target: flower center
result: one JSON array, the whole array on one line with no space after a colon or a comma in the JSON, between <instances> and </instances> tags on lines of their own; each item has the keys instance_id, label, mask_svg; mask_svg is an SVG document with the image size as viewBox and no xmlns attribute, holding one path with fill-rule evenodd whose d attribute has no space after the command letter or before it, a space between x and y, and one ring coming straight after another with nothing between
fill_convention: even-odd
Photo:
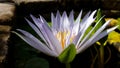
<instances>
[{"instance_id":1,"label":"flower center","mask_svg":"<svg viewBox=\"0 0 120 68\"><path fill-rule=\"evenodd\" d=\"M65 45L66 45L68 40L69 40L71 44L75 36L73 35L72 34L70 38L70 31L65 31L63 32L58 32L56 35L57 38L61 44L61 45L64 50Z\"/></svg>"}]
</instances>

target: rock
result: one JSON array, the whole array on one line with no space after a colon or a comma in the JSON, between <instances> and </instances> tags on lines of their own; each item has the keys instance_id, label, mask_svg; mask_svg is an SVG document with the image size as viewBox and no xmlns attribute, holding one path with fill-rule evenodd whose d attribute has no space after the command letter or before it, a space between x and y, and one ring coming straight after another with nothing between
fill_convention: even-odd
<instances>
[{"instance_id":1,"label":"rock","mask_svg":"<svg viewBox=\"0 0 120 68\"><path fill-rule=\"evenodd\" d=\"M7 43L10 36L10 31L12 26L10 25L13 23L12 20L14 16L15 12L13 11L15 11L15 7L13 3L0 3L0 68L4 68L3 61L5 59L8 52L8 47Z\"/></svg>"},{"instance_id":2,"label":"rock","mask_svg":"<svg viewBox=\"0 0 120 68\"><path fill-rule=\"evenodd\" d=\"M54 1L56 0L11 0L14 2L19 5L21 3L25 3L38 2L45 2Z\"/></svg>"},{"instance_id":3,"label":"rock","mask_svg":"<svg viewBox=\"0 0 120 68\"><path fill-rule=\"evenodd\" d=\"M4 22L10 21L14 15L15 7L13 3L0 3L0 24Z\"/></svg>"}]
</instances>

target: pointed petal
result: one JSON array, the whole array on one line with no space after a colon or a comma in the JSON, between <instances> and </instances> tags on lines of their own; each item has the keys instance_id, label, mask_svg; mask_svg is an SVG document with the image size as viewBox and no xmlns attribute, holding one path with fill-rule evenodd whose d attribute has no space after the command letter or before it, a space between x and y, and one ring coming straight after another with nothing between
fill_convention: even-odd
<instances>
[{"instance_id":1,"label":"pointed petal","mask_svg":"<svg viewBox=\"0 0 120 68\"><path fill-rule=\"evenodd\" d=\"M70 27L73 27L74 19L74 12L73 9L70 13L69 17Z\"/></svg>"},{"instance_id":2,"label":"pointed petal","mask_svg":"<svg viewBox=\"0 0 120 68\"><path fill-rule=\"evenodd\" d=\"M85 18L85 16L80 25L81 28L80 31L83 31L84 28L86 27L87 28L87 26L85 26L91 24L93 21L94 18L93 18L96 12L96 11L93 11L90 16L87 15L89 14L89 11ZM87 18L86 17L87 17Z\"/></svg>"},{"instance_id":3,"label":"pointed petal","mask_svg":"<svg viewBox=\"0 0 120 68\"><path fill-rule=\"evenodd\" d=\"M73 27L73 30L72 30L75 35L77 35L79 31L80 27L80 21L82 14L82 9L80 13L79 14L79 15L76 20Z\"/></svg>"},{"instance_id":4,"label":"pointed petal","mask_svg":"<svg viewBox=\"0 0 120 68\"><path fill-rule=\"evenodd\" d=\"M91 39L95 39L93 38L97 37L97 35L101 33L106 27L109 23L110 21L110 20L106 22L103 26L99 28L91 38L82 45L82 46L87 45L90 43L86 43ZM79 48L82 48L80 46L79 44Z\"/></svg>"},{"instance_id":5,"label":"pointed petal","mask_svg":"<svg viewBox=\"0 0 120 68\"><path fill-rule=\"evenodd\" d=\"M47 21L40 15L39 14L41 22L48 26Z\"/></svg>"},{"instance_id":6,"label":"pointed petal","mask_svg":"<svg viewBox=\"0 0 120 68\"><path fill-rule=\"evenodd\" d=\"M51 13L51 19L52 23L55 23L56 21L55 22L55 17L53 13ZM54 24L51 25L53 26Z\"/></svg>"},{"instance_id":7,"label":"pointed petal","mask_svg":"<svg viewBox=\"0 0 120 68\"><path fill-rule=\"evenodd\" d=\"M112 20L108 20L103 26L99 28L91 38L94 38L103 31L110 22Z\"/></svg>"},{"instance_id":8,"label":"pointed petal","mask_svg":"<svg viewBox=\"0 0 120 68\"><path fill-rule=\"evenodd\" d=\"M79 50L80 50L83 49L81 47L84 47L84 49L86 45L87 46L91 43L93 39L99 35L105 28L109 23L111 20L110 20L106 22L102 27L97 30L93 36L80 47L79 48L79 49L78 51L80 52Z\"/></svg>"},{"instance_id":9,"label":"pointed petal","mask_svg":"<svg viewBox=\"0 0 120 68\"><path fill-rule=\"evenodd\" d=\"M37 19L37 18L32 15L30 15L30 16L34 22L37 27L39 28L40 27L42 22Z\"/></svg>"},{"instance_id":10,"label":"pointed petal","mask_svg":"<svg viewBox=\"0 0 120 68\"><path fill-rule=\"evenodd\" d=\"M82 46L87 40L92 32L100 22L103 18L104 16L100 18L100 19L95 25L92 29L86 36L79 45L80 46Z\"/></svg>"},{"instance_id":11,"label":"pointed petal","mask_svg":"<svg viewBox=\"0 0 120 68\"><path fill-rule=\"evenodd\" d=\"M73 41L73 42L76 46L77 49L78 38L79 39L82 33L80 31L76 36L74 40Z\"/></svg>"},{"instance_id":12,"label":"pointed petal","mask_svg":"<svg viewBox=\"0 0 120 68\"><path fill-rule=\"evenodd\" d=\"M77 44L76 45L77 47L81 46L79 44L80 41L81 43L81 40L83 37L86 31L90 25L94 22L95 18L93 18L95 14L96 11L94 11L85 22L83 26L81 26L80 32L82 33L79 39L78 40Z\"/></svg>"},{"instance_id":13,"label":"pointed petal","mask_svg":"<svg viewBox=\"0 0 120 68\"><path fill-rule=\"evenodd\" d=\"M82 25L86 20L89 16L90 14L90 10L83 18L81 22L81 27Z\"/></svg>"},{"instance_id":14,"label":"pointed petal","mask_svg":"<svg viewBox=\"0 0 120 68\"><path fill-rule=\"evenodd\" d=\"M51 28L54 35L56 35L56 34L59 29L57 22L57 20L52 12L51 15L52 27Z\"/></svg>"},{"instance_id":15,"label":"pointed petal","mask_svg":"<svg viewBox=\"0 0 120 68\"><path fill-rule=\"evenodd\" d=\"M43 23L48 27L46 28L50 28L47 26L48 25L43 22L46 21L45 22L47 21L43 20L44 19L40 17L40 19L38 19L32 15L30 15L33 20L35 24L39 29L40 30L43 37L44 37L43 41L45 38L46 41L44 42L48 42L45 44L49 44L48 45L53 51L54 49L52 45L50 45L50 41L46 39L48 39L48 38L45 32L42 28L42 25Z\"/></svg>"},{"instance_id":16,"label":"pointed petal","mask_svg":"<svg viewBox=\"0 0 120 68\"><path fill-rule=\"evenodd\" d=\"M115 26L115 27L108 29L104 31L98 35L96 35L98 36L94 38L90 38L89 41L88 43L88 41L82 46L77 50L77 53L79 53L83 51L89 47L96 42L105 36L109 33L117 28L119 26Z\"/></svg>"},{"instance_id":17,"label":"pointed petal","mask_svg":"<svg viewBox=\"0 0 120 68\"><path fill-rule=\"evenodd\" d=\"M60 54L62 50L62 48L59 42L53 34L51 30L50 29L50 28L47 24L45 20L41 15L40 18L39 23L35 22L36 25L38 25L39 29L41 30L42 34L45 38L49 44L51 48L55 50L55 53L56 51L59 55ZM30 16L32 17L34 21L36 21L36 18L34 16ZM37 21L38 21L39 20L37 20Z\"/></svg>"},{"instance_id":18,"label":"pointed petal","mask_svg":"<svg viewBox=\"0 0 120 68\"><path fill-rule=\"evenodd\" d=\"M57 29L56 25L57 27L56 19L53 13L51 13L51 17L52 25L52 30L56 31L56 27Z\"/></svg>"},{"instance_id":19,"label":"pointed petal","mask_svg":"<svg viewBox=\"0 0 120 68\"><path fill-rule=\"evenodd\" d=\"M27 19L25 17L25 19L27 22L32 28L39 36L41 38L45 41L46 41L45 39L38 28L32 23ZM46 43L47 43L48 42L46 42Z\"/></svg>"},{"instance_id":20,"label":"pointed petal","mask_svg":"<svg viewBox=\"0 0 120 68\"><path fill-rule=\"evenodd\" d=\"M59 31L62 23L61 22L61 16L59 11L57 11L56 18L56 25L57 31Z\"/></svg>"},{"instance_id":21,"label":"pointed petal","mask_svg":"<svg viewBox=\"0 0 120 68\"><path fill-rule=\"evenodd\" d=\"M61 45L60 44L56 38L55 39L55 35L54 37L53 34L50 28L45 20L41 15L40 18L41 19L38 19L31 15L31 17L36 25L36 27L37 25L40 30L42 34L46 40L49 44L49 47L53 50L59 54L61 53L62 49ZM44 28L43 26L44 24ZM51 36L52 34L52 38ZM36 23L36 21L37 21L37 22ZM49 31L49 32L48 33L48 31ZM52 39L52 40L51 41L51 39ZM53 41L54 40L56 41Z\"/></svg>"},{"instance_id":22,"label":"pointed petal","mask_svg":"<svg viewBox=\"0 0 120 68\"><path fill-rule=\"evenodd\" d=\"M82 9L78 16L75 22L76 23L80 22L82 14Z\"/></svg>"},{"instance_id":23,"label":"pointed petal","mask_svg":"<svg viewBox=\"0 0 120 68\"><path fill-rule=\"evenodd\" d=\"M41 16L40 15L40 20L43 24L44 22L44 24L47 28L51 29L48 25L47 21Z\"/></svg>"},{"instance_id":24,"label":"pointed petal","mask_svg":"<svg viewBox=\"0 0 120 68\"><path fill-rule=\"evenodd\" d=\"M62 26L63 28L61 29L65 30L68 29L68 31L70 27L70 23L66 13L65 11L62 16Z\"/></svg>"},{"instance_id":25,"label":"pointed petal","mask_svg":"<svg viewBox=\"0 0 120 68\"><path fill-rule=\"evenodd\" d=\"M94 38L90 44L91 45L97 41L105 36L109 33L117 28L119 26L114 26L116 27L113 27L104 31L98 35L98 36Z\"/></svg>"},{"instance_id":26,"label":"pointed petal","mask_svg":"<svg viewBox=\"0 0 120 68\"><path fill-rule=\"evenodd\" d=\"M57 53L60 54L62 52L62 48L59 41L58 40L53 34L51 30L48 28L47 27L45 24L42 24L42 28L40 28L44 30L41 32L45 32L46 35L48 39L47 40L51 42L49 42L51 46L53 46Z\"/></svg>"},{"instance_id":27,"label":"pointed petal","mask_svg":"<svg viewBox=\"0 0 120 68\"><path fill-rule=\"evenodd\" d=\"M31 34L23 30L18 29L18 31L20 31L23 35L20 34L16 32L12 32L16 34L27 43L36 49L42 52L51 56L53 56L57 57L58 55L53 51L52 51L45 45L36 38Z\"/></svg>"}]
</instances>

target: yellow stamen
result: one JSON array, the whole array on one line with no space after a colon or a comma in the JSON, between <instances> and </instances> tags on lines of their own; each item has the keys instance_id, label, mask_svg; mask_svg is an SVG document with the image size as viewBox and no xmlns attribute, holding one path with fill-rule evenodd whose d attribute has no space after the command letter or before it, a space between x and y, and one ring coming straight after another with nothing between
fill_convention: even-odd
<instances>
[{"instance_id":1,"label":"yellow stamen","mask_svg":"<svg viewBox=\"0 0 120 68\"><path fill-rule=\"evenodd\" d=\"M69 31L66 31L62 32L58 32L56 35L57 38L61 44L62 48L64 49L64 48L66 44L66 40L67 38L70 34L70 32ZM70 41L71 42L72 42L75 36L71 36Z\"/></svg>"}]
</instances>

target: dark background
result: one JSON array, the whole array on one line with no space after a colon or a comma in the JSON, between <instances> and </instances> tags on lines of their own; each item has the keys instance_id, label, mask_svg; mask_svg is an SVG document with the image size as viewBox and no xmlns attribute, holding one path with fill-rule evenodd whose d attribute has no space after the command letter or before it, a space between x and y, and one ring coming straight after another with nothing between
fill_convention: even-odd
<instances>
[{"instance_id":1,"label":"dark background","mask_svg":"<svg viewBox=\"0 0 120 68\"><path fill-rule=\"evenodd\" d=\"M62 14L63 11L67 11L68 14L71 10L74 10L75 14L75 18L77 16L81 9L82 11L83 9L83 15L89 11L91 11L96 10L100 8L103 12L103 14L107 17L117 18L120 17L120 0L59 0L47 2L31 2L25 3L23 2L19 4L17 4L10 0L0 0L1 3L14 3L15 7L16 7L14 19L13 18L14 22L12 25L12 30L15 30L17 28L21 28L26 26L27 24L23 17L25 17L29 18L29 14L32 14L36 16L39 14L43 16L47 21L50 21L50 16L51 12L56 13L58 9ZM21 42L25 44L23 41L19 41L22 39L17 39L15 38L19 38L13 34L11 34L11 37L8 42L8 46L9 46L7 58L5 64L4 62L5 68L16 68L17 63L16 62L19 56L18 54L19 46L18 42ZM94 47L93 45L91 48L89 48L84 52L76 56L75 60L71 63L72 67L73 68L90 68L91 63L92 59L90 50L92 49L93 53L96 54ZM105 64L105 68L119 68L120 66L120 57L117 55L120 55L118 51L112 46L109 46L110 50L111 48L112 55L109 63ZM50 65L50 68L64 68L64 64L60 63L57 59L53 58L54 57L47 56L44 54L41 53L36 55L39 57L41 57L47 59ZM36 54L34 51L30 51L30 53L31 55ZM106 49L105 52L107 58L109 56ZM95 67L96 68L98 67L96 65L99 63L95 63L96 64ZM99 47L100 46L96 47L99 48ZM106 46L105 49L107 48Z\"/></svg>"}]
</instances>

